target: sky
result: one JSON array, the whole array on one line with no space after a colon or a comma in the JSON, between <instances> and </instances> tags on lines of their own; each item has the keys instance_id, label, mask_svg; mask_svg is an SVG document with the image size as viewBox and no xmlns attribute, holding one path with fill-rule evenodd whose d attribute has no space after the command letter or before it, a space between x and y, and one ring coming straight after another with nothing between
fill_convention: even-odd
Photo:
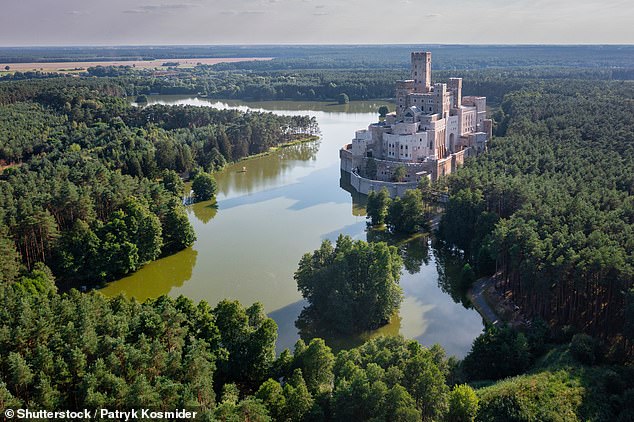
<instances>
[{"instance_id":1,"label":"sky","mask_svg":"<svg viewBox=\"0 0 634 422\"><path fill-rule=\"evenodd\" d=\"M385 0L73 0L2 0L0 11L0 46L50 45L139 45L216 44L372 44L376 43L479 44L634 44L634 0Z\"/></svg>"}]
</instances>

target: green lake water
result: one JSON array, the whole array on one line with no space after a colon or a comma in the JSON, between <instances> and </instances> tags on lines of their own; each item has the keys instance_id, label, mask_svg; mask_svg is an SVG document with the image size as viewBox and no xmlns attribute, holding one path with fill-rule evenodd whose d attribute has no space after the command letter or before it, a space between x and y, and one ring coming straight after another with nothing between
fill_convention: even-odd
<instances>
[{"instance_id":1,"label":"green lake water","mask_svg":"<svg viewBox=\"0 0 634 422\"><path fill-rule=\"evenodd\" d=\"M346 181L339 169L338 149L354 137L354 131L365 127L377 118L377 111L382 102L353 102L347 105L335 105L317 102L246 102L210 100L175 96L151 96L148 103L185 104L272 112L282 114L306 114L317 117L322 139L281 149L269 155L247 160L231 165L215 175L219 191L215 202L198 203L188 207L189 218L196 232L197 240L192 247L171 256L152 262L130 276L109 284L100 291L107 295L124 294L142 300L166 294L173 296L184 295L195 300L205 300L213 305L225 298L236 299L246 305L259 301L279 326L278 351L292 346L299 337L295 322L305 303L297 290L293 274L302 255L319 247L323 239L335 240L341 232L357 239L367 239L363 197L346 191ZM483 327L481 318L475 310L465 308L460 302L459 294L451 294L451 275L455 268L431 248L426 237L400 244L407 266L400 281L406 296L399 313L389 325L380 329L379 333L400 333L425 345L441 344L449 354L463 357ZM355 344L359 339L333 339L329 342L337 348Z\"/></svg>"}]
</instances>

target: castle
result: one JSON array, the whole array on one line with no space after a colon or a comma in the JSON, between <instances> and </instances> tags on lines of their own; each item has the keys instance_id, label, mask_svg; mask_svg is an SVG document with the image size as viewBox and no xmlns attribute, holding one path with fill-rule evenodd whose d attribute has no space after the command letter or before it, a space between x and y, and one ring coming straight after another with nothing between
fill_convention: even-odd
<instances>
[{"instance_id":1,"label":"castle","mask_svg":"<svg viewBox=\"0 0 634 422\"><path fill-rule=\"evenodd\" d=\"M463 164L465 157L485 151L492 134L492 121L486 118L486 97L472 96L462 96L462 78L450 78L448 83L431 83L431 52L413 52L411 56L411 79L396 81L396 111L386 115L384 121L370 124L368 129L356 131L354 139L340 150L341 170L350 174L352 187L364 194L386 187L392 196L401 196L406 189L415 188L422 177L427 177L433 181L454 171Z\"/></svg>"}]
</instances>

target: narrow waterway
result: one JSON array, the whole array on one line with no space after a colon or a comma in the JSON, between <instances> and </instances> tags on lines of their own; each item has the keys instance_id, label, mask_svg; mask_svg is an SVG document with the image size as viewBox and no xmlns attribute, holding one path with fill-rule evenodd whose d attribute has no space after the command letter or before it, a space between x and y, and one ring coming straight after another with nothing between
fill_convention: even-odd
<instances>
[{"instance_id":1,"label":"narrow waterway","mask_svg":"<svg viewBox=\"0 0 634 422\"><path fill-rule=\"evenodd\" d=\"M236 299L246 305L259 301L279 326L278 351L292 346L299 337L295 322L304 305L293 278L293 274L302 255L319 247L323 239L335 240L341 232L357 239L367 239L363 198L347 191L339 169L338 149L354 136L354 132L376 119L379 102L355 102L344 106L313 102L269 102L261 103L208 100L173 96L149 98L149 103L184 104L316 116L321 132L321 140L284 148L272 154L231 165L215 175L219 189L216 202L199 203L188 207L189 217L198 238L193 246L181 252L149 264L131 276L109 284L101 291L108 295L124 294L142 300L166 294L173 296L184 295L196 300L205 300L213 305L225 298ZM406 265L401 281L405 297L399 316L389 325L380 329L382 333L400 333L425 345L441 344L450 355L464 356L482 329L482 320L477 312L462 305L457 294L450 295L453 266L430 247L427 238L422 237L408 242L400 242ZM360 339L330 340L336 346L352 345Z\"/></svg>"}]
</instances>

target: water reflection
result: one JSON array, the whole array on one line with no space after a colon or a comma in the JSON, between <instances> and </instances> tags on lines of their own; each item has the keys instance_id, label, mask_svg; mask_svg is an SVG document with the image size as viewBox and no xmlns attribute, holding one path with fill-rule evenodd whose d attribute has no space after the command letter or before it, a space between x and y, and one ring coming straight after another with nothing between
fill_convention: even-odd
<instances>
[{"instance_id":1,"label":"water reflection","mask_svg":"<svg viewBox=\"0 0 634 422\"><path fill-rule=\"evenodd\" d=\"M140 271L143 271L144 277L140 278L134 274L119 280L115 283L109 283L99 291L107 296L113 296L123 292L129 297L133 297L142 302L150 298L155 298L167 294L175 287L181 286L186 282L191 279L194 266L196 265L198 252L190 247L177 253L157 260L143 267Z\"/></svg>"},{"instance_id":2,"label":"water reflection","mask_svg":"<svg viewBox=\"0 0 634 422\"><path fill-rule=\"evenodd\" d=\"M238 193L243 194L248 194L266 189L279 184L280 178L300 167L310 167L313 160L314 162L319 149L320 141L316 140L281 148L270 154L253 159L249 159L228 165L221 171L213 174L217 181L220 196L229 197Z\"/></svg>"},{"instance_id":3,"label":"water reflection","mask_svg":"<svg viewBox=\"0 0 634 422\"><path fill-rule=\"evenodd\" d=\"M392 317L389 323L375 330L368 331L355 335L343 334L332 327L322 323L317 316L311 314L310 308L304 307L296 321L295 325L299 331L299 335L305 342L309 342L312 338L320 338L324 339L327 345L332 348L334 352L359 346L370 339L380 336L397 336L401 331L402 318L398 312Z\"/></svg>"},{"instance_id":4,"label":"water reflection","mask_svg":"<svg viewBox=\"0 0 634 422\"><path fill-rule=\"evenodd\" d=\"M467 308L473 307L467 297L467 290L463 284L462 275L462 270L464 263L462 257L443 246L442 242L436 241L432 245L436 259L436 266L438 274L438 285L442 291L448 294L456 303L460 303Z\"/></svg>"},{"instance_id":5,"label":"water reflection","mask_svg":"<svg viewBox=\"0 0 634 422\"><path fill-rule=\"evenodd\" d=\"M367 242L385 242L392 246L396 246L403 261L404 267L407 272L412 275L419 273L422 265L428 265L430 261L429 250L429 239L427 234L423 233L418 233L414 235L400 235L391 233L383 227L379 228L369 227L367 231Z\"/></svg>"},{"instance_id":6,"label":"water reflection","mask_svg":"<svg viewBox=\"0 0 634 422\"><path fill-rule=\"evenodd\" d=\"M217 215L218 207L217 201L213 200L209 201L198 202L191 205L188 209L192 211L194 215L198 220L204 224L206 224Z\"/></svg>"},{"instance_id":7,"label":"water reflection","mask_svg":"<svg viewBox=\"0 0 634 422\"><path fill-rule=\"evenodd\" d=\"M352 215L366 217L367 196L360 193L355 190L352 186L350 180L350 173L345 172L341 170L340 173L340 177L339 186L344 190L350 194L352 199Z\"/></svg>"}]
</instances>

